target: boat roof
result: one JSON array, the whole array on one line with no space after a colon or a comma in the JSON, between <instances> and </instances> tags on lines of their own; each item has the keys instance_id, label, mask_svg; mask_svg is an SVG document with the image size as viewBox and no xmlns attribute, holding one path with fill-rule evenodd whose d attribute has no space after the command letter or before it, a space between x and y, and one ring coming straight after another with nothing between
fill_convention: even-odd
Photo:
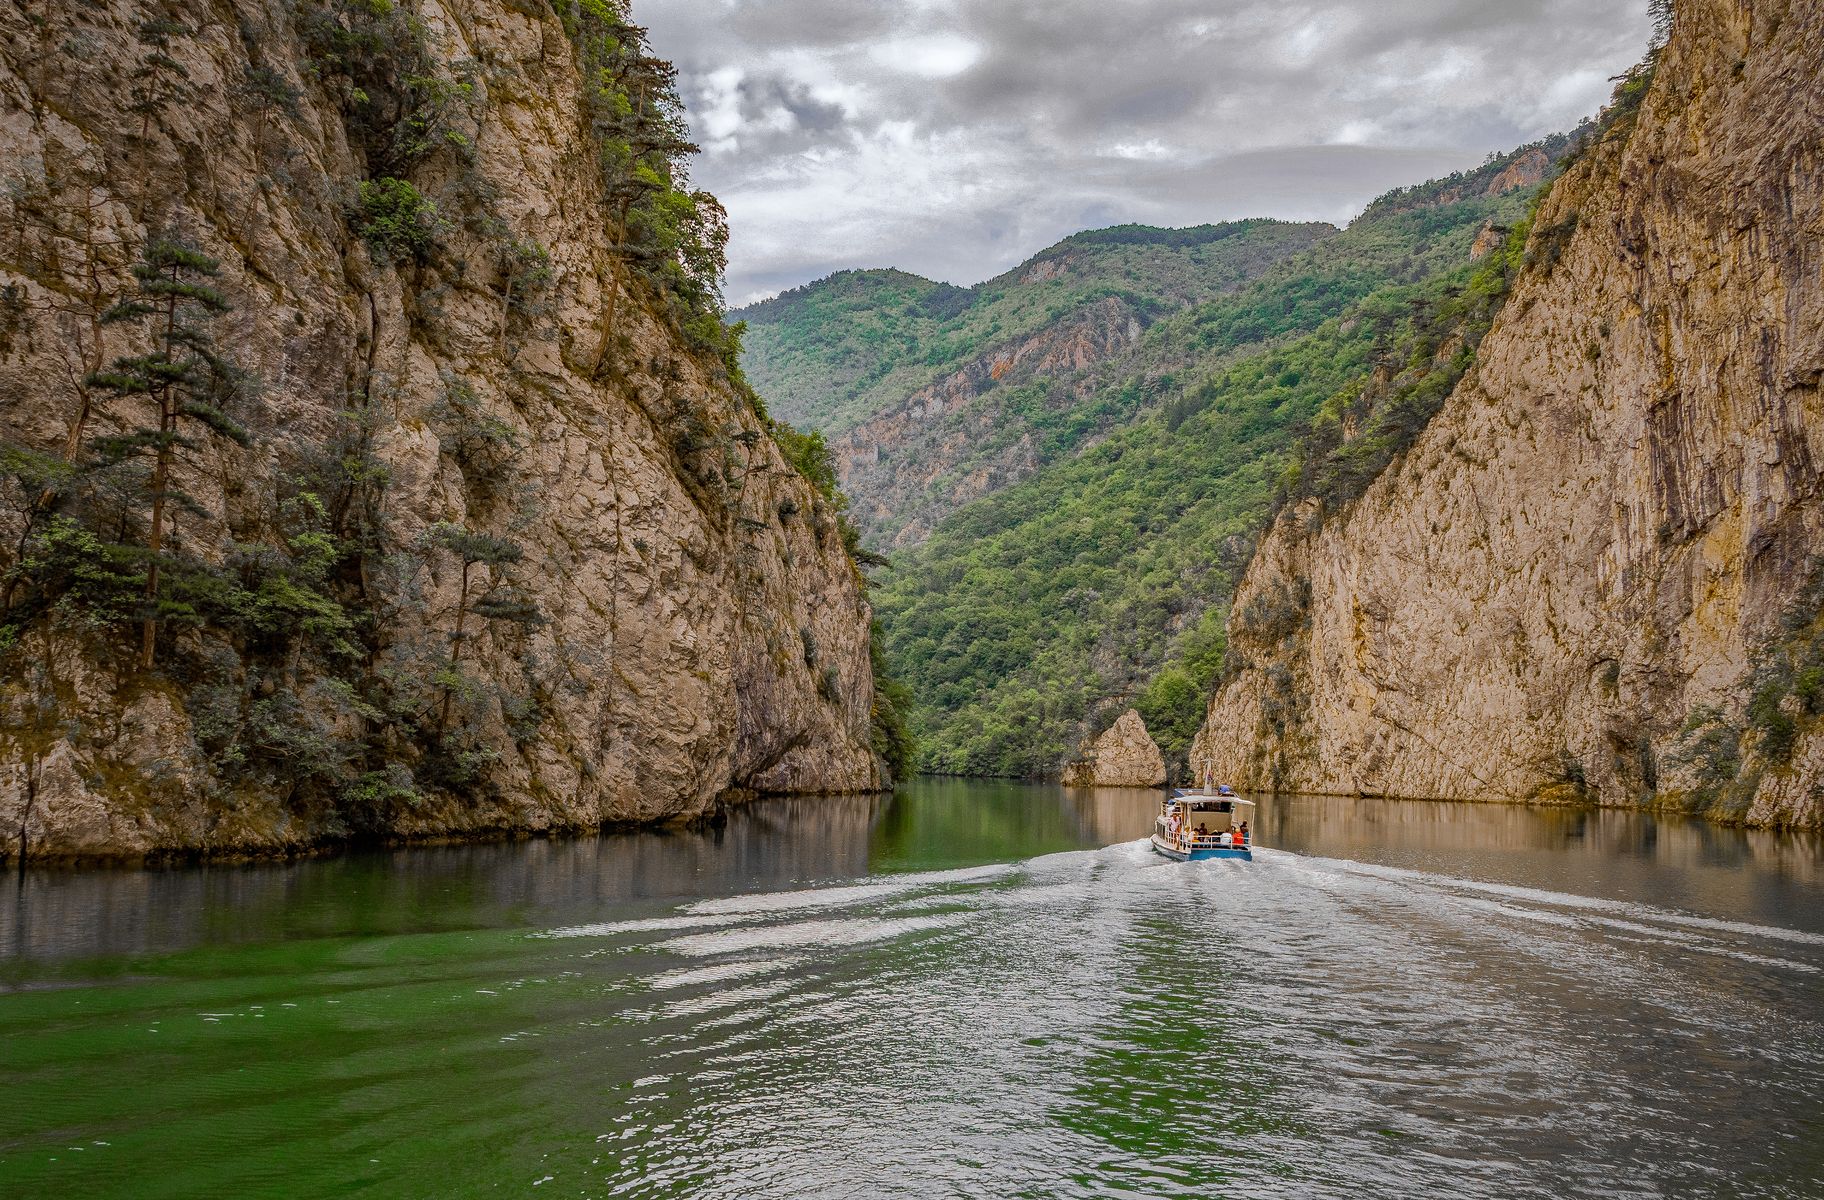
<instances>
[{"instance_id":1,"label":"boat roof","mask_svg":"<svg viewBox=\"0 0 1824 1200\"><path fill-rule=\"evenodd\" d=\"M1256 803L1236 795L1221 795L1206 792L1192 793L1180 792L1171 797L1169 802L1174 802L1192 808L1221 803L1252 808L1257 807Z\"/></svg>"}]
</instances>

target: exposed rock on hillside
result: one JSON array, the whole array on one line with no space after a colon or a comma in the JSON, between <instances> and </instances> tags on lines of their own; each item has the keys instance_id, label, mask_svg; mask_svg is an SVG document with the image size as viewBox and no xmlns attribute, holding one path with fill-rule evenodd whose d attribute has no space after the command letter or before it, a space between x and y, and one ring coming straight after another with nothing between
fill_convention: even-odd
<instances>
[{"instance_id":1,"label":"exposed rock on hillside","mask_svg":"<svg viewBox=\"0 0 1824 1200\"><path fill-rule=\"evenodd\" d=\"M1675 803L1761 824L1818 824L1824 817L1819 718L1824 659L1816 585L1824 538L1824 275L1824 6L1813 0L1684 3L1638 113L1620 108L1605 137L1558 179L1533 223L1527 270L1480 350L1478 363L1406 455L1340 511L1313 500L1283 512L1248 569L1230 621L1231 677L1212 702L1191 761L1245 787L1470 799L1592 798L1608 804Z\"/></svg>"},{"instance_id":2,"label":"exposed rock on hillside","mask_svg":"<svg viewBox=\"0 0 1824 1200\"><path fill-rule=\"evenodd\" d=\"M1150 324L1239 290L1336 231L1331 226L1260 220L1176 230L1126 226L1074 235L1004 275L967 290L896 272L846 272L736 313L749 322L745 363L778 415L820 429L831 441L857 523L872 545L905 546L922 541L942 518L963 504L1027 478L1048 460L1074 452L1133 413L1138 393L1114 401L1105 393L1123 390L1116 374L1153 374L1152 389L1169 391L1171 365L1131 362Z\"/></svg>"},{"instance_id":3,"label":"exposed rock on hillside","mask_svg":"<svg viewBox=\"0 0 1824 1200\"><path fill-rule=\"evenodd\" d=\"M1167 775L1165 762L1160 750L1149 734L1144 721L1136 710L1128 709L1114 724L1091 743L1080 757L1065 768L1062 781L1066 786L1159 787L1165 784Z\"/></svg>"},{"instance_id":4,"label":"exposed rock on hillside","mask_svg":"<svg viewBox=\"0 0 1824 1200\"><path fill-rule=\"evenodd\" d=\"M941 517L960 505L1029 475L1040 462L1031 435L1014 440L989 457L978 455L1006 418L994 404L976 404L977 398L1005 380L1064 377L1088 370L1137 342L1143 329L1139 312L1123 300L1110 296L1030 336L996 347L909 396L905 402L841 434L832 442L859 521L866 528L891 531L885 542L897 547L921 541Z\"/></svg>"},{"instance_id":5,"label":"exposed rock on hillside","mask_svg":"<svg viewBox=\"0 0 1824 1200\"><path fill-rule=\"evenodd\" d=\"M115 1L7 7L0 15L0 163L8 176L0 259L0 399L8 437L45 452L66 444L88 372L136 349L134 329L100 321L150 237L168 229L220 262L217 340L262 386L236 410L252 448L211 434L183 456L176 481L188 496L169 539L191 561L261 570L360 506L373 539L335 562L323 590L360 612L336 671L285 651L173 617L150 672L100 630L47 613L19 627L0 685L0 824L14 853L22 830L34 854L272 851L348 835L435 836L572 828L699 815L729 788L811 792L867 789L880 781L869 743L869 608L831 512L783 459L713 348L632 273L613 240L629 209L604 189L614 147L593 133L575 33L584 10L537 0L424 0L396 11L373 43L360 31L394 9L324 0L160 4ZM410 91L404 119L323 56L380 53L386 36L407 40L426 76L379 75ZM124 400L95 410L91 434L136 416ZM375 740L389 719L419 740ZM412 194L436 204L404 211L392 202ZM362 187L384 172L409 186Z\"/></svg>"},{"instance_id":6,"label":"exposed rock on hillside","mask_svg":"<svg viewBox=\"0 0 1824 1200\"><path fill-rule=\"evenodd\" d=\"M1581 128L1574 134L1555 134L1506 156L1492 159L1477 168L1411 187L1394 189L1371 203L1362 215L1371 218L1400 211L1447 206L1471 198L1496 196L1518 189L1535 187L1547 178L1556 162L1587 130Z\"/></svg>"}]
</instances>

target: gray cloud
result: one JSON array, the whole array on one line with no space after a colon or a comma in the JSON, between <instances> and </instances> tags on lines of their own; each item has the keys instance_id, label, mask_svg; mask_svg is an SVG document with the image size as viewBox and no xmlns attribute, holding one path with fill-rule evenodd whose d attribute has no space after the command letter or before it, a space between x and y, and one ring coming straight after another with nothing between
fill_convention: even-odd
<instances>
[{"instance_id":1,"label":"gray cloud","mask_svg":"<svg viewBox=\"0 0 1824 1200\"><path fill-rule=\"evenodd\" d=\"M656 51L677 61L695 136L705 149L692 173L728 205L733 230L728 296L737 303L846 267L895 266L964 284L988 278L1075 229L1126 221L1179 225L1257 215L1344 221L1383 189L1474 164L1486 155L1573 125L1607 98L1609 79L1642 54L1649 30L1641 0L995 0L636 0L636 17L650 24Z\"/></svg>"}]
</instances>

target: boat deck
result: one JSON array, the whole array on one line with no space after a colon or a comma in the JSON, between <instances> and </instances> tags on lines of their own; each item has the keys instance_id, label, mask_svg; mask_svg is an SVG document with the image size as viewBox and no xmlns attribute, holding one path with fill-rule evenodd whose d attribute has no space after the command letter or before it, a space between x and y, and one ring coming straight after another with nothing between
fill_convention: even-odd
<instances>
[{"instance_id":1,"label":"boat deck","mask_svg":"<svg viewBox=\"0 0 1824 1200\"><path fill-rule=\"evenodd\" d=\"M1200 861L1208 859L1238 859L1246 861L1252 861L1251 847L1246 844L1223 846L1215 838L1191 839L1182 846L1176 846L1160 835L1156 833L1151 836L1152 847L1161 854L1176 861Z\"/></svg>"}]
</instances>

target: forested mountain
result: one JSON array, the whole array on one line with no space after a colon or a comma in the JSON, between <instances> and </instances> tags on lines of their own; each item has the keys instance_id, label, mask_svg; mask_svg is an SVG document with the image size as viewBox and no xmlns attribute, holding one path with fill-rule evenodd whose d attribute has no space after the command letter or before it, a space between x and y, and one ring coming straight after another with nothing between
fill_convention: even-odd
<instances>
[{"instance_id":1,"label":"forested mountain","mask_svg":"<svg viewBox=\"0 0 1824 1200\"><path fill-rule=\"evenodd\" d=\"M895 270L845 271L730 314L749 323L743 365L776 416L836 435L872 418L983 351L1068 319L1099 298L1120 297L1146 318L1194 305L1233 289L1298 249L1334 231L1330 226L1259 220L1183 229L1128 226L1078 233L975 288L959 288Z\"/></svg>"},{"instance_id":2,"label":"forested mountain","mask_svg":"<svg viewBox=\"0 0 1824 1200\"><path fill-rule=\"evenodd\" d=\"M1253 277L1173 312L1158 298L1143 331L1102 356L1035 367L1020 378L994 380L963 402L982 424L968 444L984 456L1009 443L1031 447L1032 472L943 516L925 541L898 549L874 594L892 669L913 688L924 765L939 772L1053 774L1084 737L1136 702L1164 749L1181 762L1223 658L1225 602L1293 460L1293 448L1325 404L1374 384L1403 397L1371 443L1390 455L1463 372L1513 269L1535 187L1574 140L1560 136L1456 176L1388 194L1346 229L1234 225L1236 246L1273 231L1276 262L1250 256ZM857 359L920 298L969 296L897 273L843 275L775 300L774 339L815 313L824 324L790 353L750 333L748 346L769 345L770 364L841 361L855 380L871 377ZM1171 263L1170 280L1190 270L1177 255L1211 232L1120 229L1077 235L981 290L1003 303L1019 281L1089 248L1145 246L1145 262ZM899 357L869 387L847 389L828 428L849 451L852 482L859 401L903 411L884 382L909 369ZM1107 299L1091 291L1049 319L1064 328ZM897 528L863 507L859 523L883 536Z\"/></svg>"},{"instance_id":3,"label":"forested mountain","mask_svg":"<svg viewBox=\"0 0 1824 1200\"><path fill-rule=\"evenodd\" d=\"M1325 225L1248 221L1174 231L1132 226L1080 233L977 288L960 289L893 271L847 272L734 314L748 322L744 365L776 415L821 430L830 441L855 520L870 544L912 545L958 504L1016 481L1126 417L1145 397L1105 389L1098 374L1109 362L1132 357L1152 324L1238 289L1335 230Z\"/></svg>"}]
</instances>

